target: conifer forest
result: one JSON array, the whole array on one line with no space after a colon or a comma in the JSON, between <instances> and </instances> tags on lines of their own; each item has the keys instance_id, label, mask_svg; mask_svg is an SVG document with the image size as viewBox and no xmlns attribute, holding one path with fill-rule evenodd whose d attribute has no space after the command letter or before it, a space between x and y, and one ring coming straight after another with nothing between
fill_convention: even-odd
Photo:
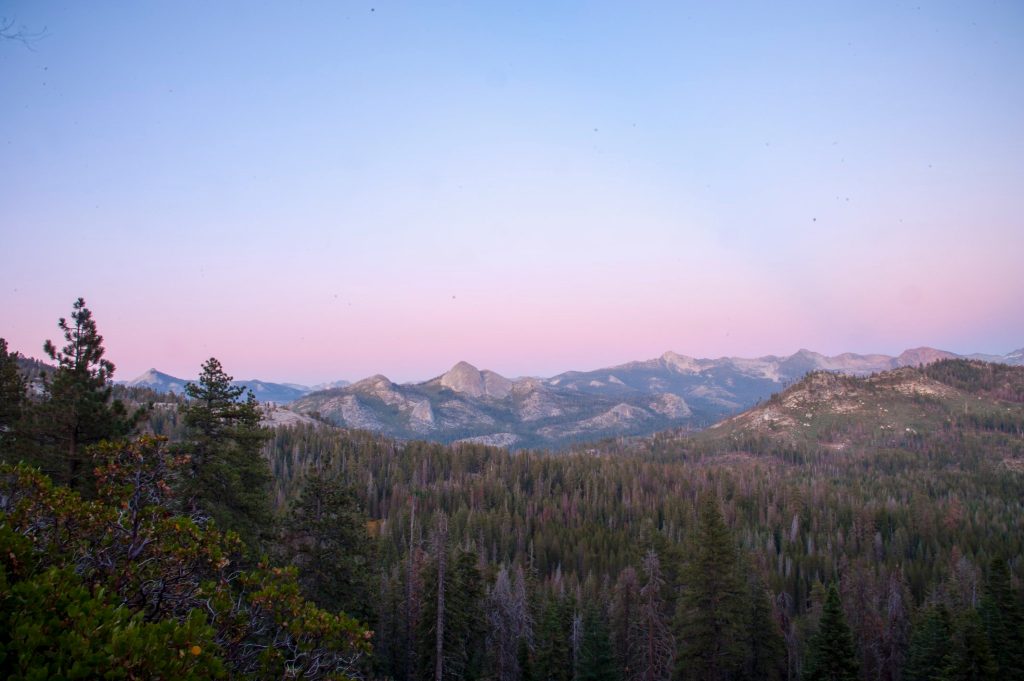
<instances>
[{"instance_id":1,"label":"conifer forest","mask_svg":"<svg viewBox=\"0 0 1024 681\"><path fill-rule=\"evenodd\" d=\"M81 298L57 325L61 340L45 342L46 360L30 364L0 343L0 675L9 679L184 678L609 681L844 679L870 681L1024 678L1024 414L1024 368L950 360L911 370L993 407L992 412L967 404L929 430L897 432L830 423L832 445L743 431L610 439L555 453L396 440L317 422L267 428L260 405L211 357L181 397L117 385L94 317ZM939 408L919 395L908 399L927 411Z\"/></svg>"},{"instance_id":2,"label":"conifer forest","mask_svg":"<svg viewBox=\"0 0 1024 681\"><path fill-rule=\"evenodd\" d=\"M0 681L1024 681L1024 0L896 2L618 0L483 2L377 0L76 2L0 0Z\"/></svg>"}]
</instances>

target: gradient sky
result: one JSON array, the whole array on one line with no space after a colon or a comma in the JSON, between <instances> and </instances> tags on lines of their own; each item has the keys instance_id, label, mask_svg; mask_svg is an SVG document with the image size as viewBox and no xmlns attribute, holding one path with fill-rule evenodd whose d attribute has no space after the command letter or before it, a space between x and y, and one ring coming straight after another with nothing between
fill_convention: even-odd
<instances>
[{"instance_id":1,"label":"gradient sky","mask_svg":"<svg viewBox=\"0 0 1024 681\"><path fill-rule=\"evenodd\" d=\"M213 354L237 377L312 382L384 373L395 380L428 379L463 359L511 376L593 368L674 351L697 356L788 354L803 346L823 352L889 352L925 344L959 352L1006 352L1024 345L1024 2L607 3L249 2L91 3L0 0L0 14L44 35L29 45L0 40L0 332L15 349L36 357L80 294L93 310L121 380L153 367L188 378Z\"/></svg>"}]
</instances>

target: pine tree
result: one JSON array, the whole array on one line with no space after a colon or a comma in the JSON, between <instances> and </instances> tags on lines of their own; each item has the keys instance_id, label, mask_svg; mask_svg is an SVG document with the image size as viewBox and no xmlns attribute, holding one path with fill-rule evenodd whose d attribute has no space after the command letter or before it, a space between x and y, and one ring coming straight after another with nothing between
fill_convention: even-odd
<instances>
[{"instance_id":1,"label":"pine tree","mask_svg":"<svg viewBox=\"0 0 1024 681\"><path fill-rule=\"evenodd\" d=\"M436 543L445 547L436 551L434 558L424 569L423 583L424 587L422 617L420 621L420 679L435 681L454 681L458 679L477 679L483 672L486 632L482 611L483 584L477 564L476 554L469 551L457 551L451 556L442 539L438 538Z\"/></svg>"},{"instance_id":2,"label":"pine tree","mask_svg":"<svg viewBox=\"0 0 1024 681\"><path fill-rule=\"evenodd\" d=\"M251 390L243 401L244 387L232 385L232 377L226 374L217 358L211 358L203 365L198 384L188 383L185 391L189 400L182 409L187 432L185 448L191 458L190 475L185 484L185 495L192 510L210 515L221 528L237 532L249 547L255 549L272 528L272 516L270 508L270 471L260 451L269 434L260 424L261 412Z\"/></svg>"},{"instance_id":3,"label":"pine tree","mask_svg":"<svg viewBox=\"0 0 1024 681\"><path fill-rule=\"evenodd\" d=\"M282 541L286 562L297 566L304 595L325 610L344 613L372 624L373 608L371 568L375 565L375 549L366 529L366 517L355 491L344 485L336 475L314 474L306 478L299 496L293 503L284 525Z\"/></svg>"},{"instance_id":4,"label":"pine tree","mask_svg":"<svg viewBox=\"0 0 1024 681\"><path fill-rule=\"evenodd\" d=\"M976 610L968 610L958 617L951 639L951 645L947 664L940 677L941 681L995 681L1001 677L997 663L985 633L983 623Z\"/></svg>"},{"instance_id":5,"label":"pine tree","mask_svg":"<svg viewBox=\"0 0 1024 681\"><path fill-rule=\"evenodd\" d=\"M802 676L803 681L856 681L858 677L858 665L853 637L843 612L838 591L834 582L830 585L818 629L809 642L809 649Z\"/></svg>"},{"instance_id":6,"label":"pine tree","mask_svg":"<svg viewBox=\"0 0 1024 681\"><path fill-rule=\"evenodd\" d=\"M997 557L992 561L980 608L980 614L990 646L999 668L1001 678L1005 681L1021 681L1024 677L1024 621L1018 601L1011 584L1009 569L1006 561Z\"/></svg>"},{"instance_id":7,"label":"pine tree","mask_svg":"<svg viewBox=\"0 0 1024 681\"><path fill-rule=\"evenodd\" d=\"M460 651L459 663L452 671L455 678L473 681L484 675L486 660L486 624L483 608L485 592L483 580L479 567L479 558L475 550L461 549L456 552L453 562L453 591L448 599L450 640L454 641L455 648Z\"/></svg>"},{"instance_id":8,"label":"pine tree","mask_svg":"<svg viewBox=\"0 0 1024 681\"><path fill-rule=\"evenodd\" d=\"M753 575L749 581L749 617L747 627L747 640L748 650L746 663L744 668L745 678L754 681L769 681L782 679L784 675L786 653L783 635L774 616L768 592L760 578Z\"/></svg>"},{"instance_id":9,"label":"pine tree","mask_svg":"<svg viewBox=\"0 0 1024 681\"><path fill-rule=\"evenodd\" d=\"M7 341L0 337L0 460L15 460L19 436L18 431L27 401L27 389L26 384L17 364L17 353L8 351Z\"/></svg>"},{"instance_id":10,"label":"pine tree","mask_svg":"<svg viewBox=\"0 0 1024 681\"><path fill-rule=\"evenodd\" d=\"M80 490L88 490L91 485L86 447L102 441L126 436L140 417L141 411L129 417L122 402L111 399L114 364L104 358L103 338L98 332L96 323L83 298L78 298L73 305L70 324L65 318L59 318L58 327L62 332L66 345L59 349L48 339L43 348L49 358L58 365L52 376L43 376L45 399L36 415L36 434L43 444L42 466L57 482L70 485Z\"/></svg>"},{"instance_id":11,"label":"pine tree","mask_svg":"<svg viewBox=\"0 0 1024 681\"><path fill-rule=\"evenodd\" d=\"M609 615L611 634L611 641L616 661L628 679L639 666L639 661L634 659L632 643L632 629L636 626L638 617L637 611L639 600L639 581L636 570L632 567L626 567L620 572L613 590Z\"/></svg>"},{"instance_id":12,"label":"pine tree","mask_svg":"<svg viewBox=\"0 0 1024 681\"><path fill-rule=\"evenodd\" d=\"M731 678L743 665L745 658L744 634L747 620L746 585L739 572L736 546L723 518L716 499L709 495L701 501L700 517L690 561L684 573L684 589L680 599L676 617L677 639L680 645L675 678L715 681Z\"/></svg>"},{"instance_id":13,"label":"pine tree","mask_svg":"<svg viewBox=\"0 0 1024 681\"><path fill-rule=\"evenodd\" d=\"M573 612L570 599L563 597L552 597L548 602L541 619L538 640L538 647L532 672L535 681L571 681L573 674L571 651L569 637Z\"/></svg>"},{"instance_id":14,"label":"pine tree","mask_svg":"<svg viewBox=\"0 0 1024 681\"><path fill-rule=\"evenodd\" d=\"M614 659L608 628L607 619L596 604L592 603L585 609L582 620L583 631L577 677L578 681L619 681L622 677L621 671Z\"/></svg>"},{"instance_id":15,"label":"pine tree","mask_svg":"<svg viewBox=\"0 0 1024 681\"><path fill-rule=\"evenodd\" d=\"M483 581L477 566L478 558L474 552L463 550L449 551L447 521L442 515L435 538L433 560L425 567L423 577L424 591L419 636L419 679L441 681L478 678L482 674L485 655L486 625L481 607L483 599Z\"/></svg>"},{"instance_id":16,"label":"pine tree","mask_svg":"<svg viewBox=\"0 0 1024 681\"><path fill-rule=\"evenodd\" d=\"M943 672L949 663L952 627L949 614L944 605L940 604L929 607L922 613L920 622L913 628L907 662L903 672L903 678L907 681L941 681Z\"/></svg>"}]
</instances>

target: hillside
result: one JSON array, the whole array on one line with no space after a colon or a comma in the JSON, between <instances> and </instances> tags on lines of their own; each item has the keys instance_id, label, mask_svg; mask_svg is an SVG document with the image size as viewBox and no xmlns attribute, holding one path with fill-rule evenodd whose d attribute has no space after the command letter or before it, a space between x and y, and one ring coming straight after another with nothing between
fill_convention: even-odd
<instances>
[{"instance_id":1,"label":"hillside","mask_svg":"<svg viewBox=\"0 0 1024 681\"><path fill-rule=\"evenodd\" d=\"M941 360L920 368L905 367L866 377L854 377L825 372L815 372L764 402L741 414L724 420L693 437L694 442L726 446L730 443L761 441L783 446L840 451L888 443L896 444L955 431L962 437L988 432L1009 434L1019 439L1024 432L1024 368L971 360Z\"/></svg>"},{"instance_id":2,"label":"hillside","mask_svg":"<svg viewBox=\"0 0 1024 681\"><path fill-rule=\"evenodd\" d=\"M652 549L667 571L666 625L670 621L688 573L685 562L699 551L699 499L715 497L748 565L771 593L771 611L783 623L791 677L795 679L819 618L826 584L837 581L851 620L864 679L897 678L911 648L911 629L938 603L956 618L973 613L997 557L1004 557L1018 581L1024 554L1024 436L1024 368L948 359L922 368L903 367L858 378L818 371L744 413L697 434L671 432L643 438L610 438L559 456L530 451L512 453L476 442L450 445L419 441L400 442L374 433L316 427L279 428L267 454L275 473L276 499L282 508L301 491L303 480L331 465L344 483L358 490L384 549L381 560L380 641L397 641L388 651L414 649L418 641L403 636L400 606L410 582L404 580L430 530L409 537L414 527L431 528L445 517L453 545L475 546L474 560L500 572L504 566L530 566L543 593L581 593L621 625L621 595L632 589ZM487 396L488 385L462 367L444 381L498 402L512 397ZM377 385L395 400L401 388L379 377ZM879 653L899 632L899 656ZM396 670L402 667L393 654L382 657Z\"/></svg>"},{"instance_id":3,"label":"hillside","mask_svg":"<svg viewBox=\"0 0 1024 681\"><path fill-rule=\"evenodd\" d=\"M419 383L398 384L380 374L345 387L307 394L290 405L297 411L318 416L337 425L370 430L401 439L428 439L443 442L465 441L511 447L562 447L610 436L641 436L672 428L701 429L751 407L810 372L823 370L849 376L865 376L902 367L914 367L956 357L952 353L919 347L896 356L844 354L831 357L805 350L783 357L697 359L669 352L655 359L584 372L568 372L549 378L508 378L461 361L441 376ZM1022 358L1013 354L989 359L1010 363Z\"/></svg>"}]
</instances>

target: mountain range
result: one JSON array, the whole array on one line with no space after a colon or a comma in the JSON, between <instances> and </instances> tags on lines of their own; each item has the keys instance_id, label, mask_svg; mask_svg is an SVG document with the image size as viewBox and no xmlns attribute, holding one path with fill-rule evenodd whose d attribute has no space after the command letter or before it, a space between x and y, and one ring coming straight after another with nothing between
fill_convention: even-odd
<instances>
[{"instance_id":1,"label":"mountain range","mask_svg":"<svg viewBox=\"0 0 1024 681\"><path fill-rule=\"evenodd\" d=\"M608 436L643 435L671 428L701 429L750 408L814 370L859 376L960 357L954 353L919 347L896 356L845 354L830 357L804 349L785 357L699 359L668 352L658 358L585 372L571 371L549 378L507 378L461 361L446 373L424 382L397 384L380 374L343 387L309 393L290 403L289 409L345 427L371 430L402 439L427 439L449 442L466 441L508 447L560 447ZM1024 366L1024 349L1001 356L971 355L972 359Z\"/></svg>"},{"instance_id":2,"label":"mountain range","mask_svg":"<svg viewBox=\"0 0 1024 681\"><path fill-rule=\"evenodd\" d=\"M291 383L273 383L255 379L232 381L232 385L241 386L252 391L259 402L271 402L279 404L286 404L312 392L343 387L349 385L349 381L338 381L311 386ZM158 392L184 395L185 385L198 379L181 379L154 369L150 369L134 379L120 383L133 387L146 387Z\"/></svg>"}]
</instances>

